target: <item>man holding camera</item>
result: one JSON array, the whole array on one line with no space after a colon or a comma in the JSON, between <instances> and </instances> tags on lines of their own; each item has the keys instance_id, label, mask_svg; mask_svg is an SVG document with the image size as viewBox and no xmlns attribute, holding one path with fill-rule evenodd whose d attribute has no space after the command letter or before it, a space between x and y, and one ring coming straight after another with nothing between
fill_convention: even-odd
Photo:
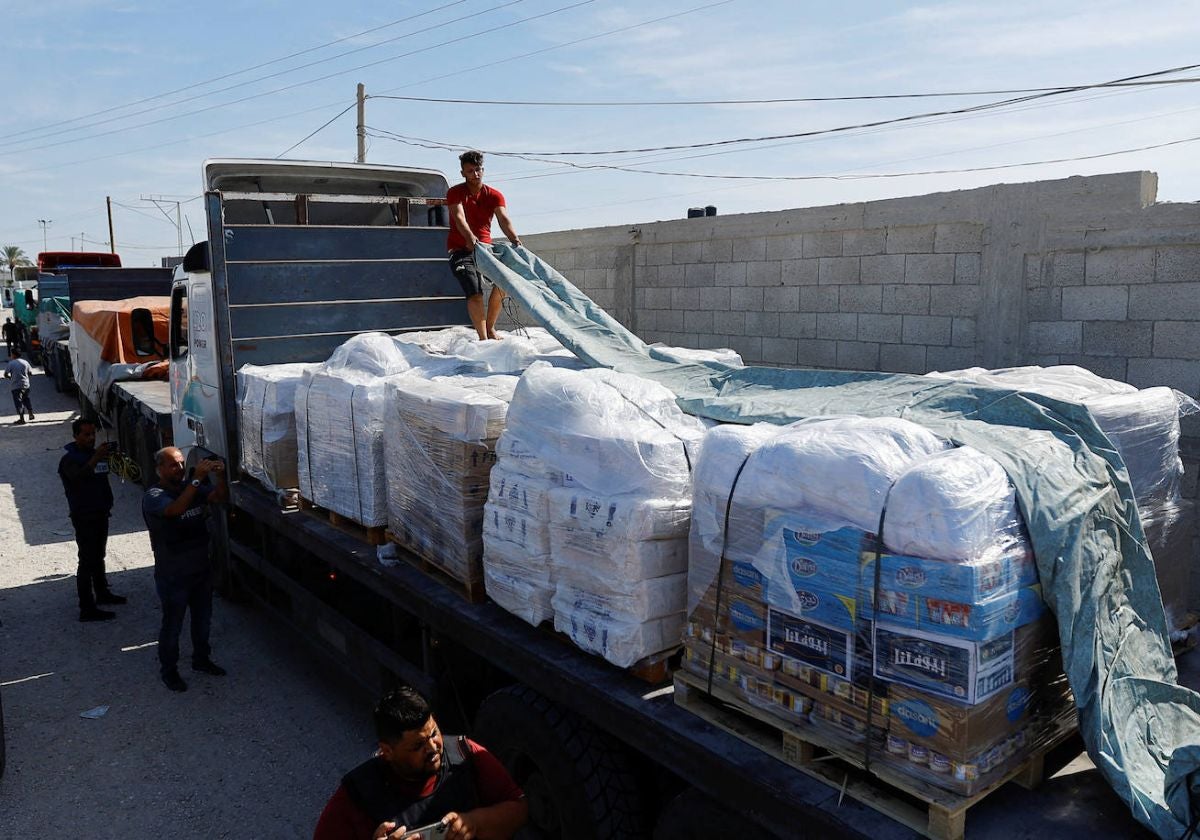
<instances>
[{"instance_id":1,"label":"man holding camera","mask_svg":"<svg viewBox=\"0 0 1200 840\"><path fill-rule=\"evenodd\" d=\"M212 661L209 640L212 612L213 570L209 555L208 506L225 500L224 464L218 459L203 459L188 475L181 450L167 446L155 453L156 473L160 481L145 493L142 504L143 515L149 532L155 561L154 570L155 584L163 609L158 648L162 682L172 691L182 692L188 689L178 670L179 644L185 613L191 611L192 670L216 676L225 676L225 670Z\"/></svg>"},{"instance_id":2,"label":"man holding camera","mask_svg":"<svg viewBox=\"0 0 1200 840\"><path fill-rule=\"evenodd\" d=\"M108 442L96 447L96 425L82 417L72 422L73 441L64 447L65 453L59 463L58 470L68 502L78 550L77 586L81 623L114 619L116 614L98 606L125 604L127 599L112 592L108 586L105 567L106 544L113 501L113 496L109 482L108 458L111 450Z\"/></svg>"}]
</instances>

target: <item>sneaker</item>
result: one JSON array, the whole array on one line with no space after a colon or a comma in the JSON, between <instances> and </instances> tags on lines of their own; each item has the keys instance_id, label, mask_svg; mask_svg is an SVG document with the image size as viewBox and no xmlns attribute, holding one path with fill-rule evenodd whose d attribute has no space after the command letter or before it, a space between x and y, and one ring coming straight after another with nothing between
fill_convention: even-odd
<instances>
[{"instance_id":1,"label":"sneaker","mask_svg":"<svg viewBox=\"0 0 1200 840\"><path fill-rule=\"evenodd\" d=\"M24 417L21 417L21 418L14 422L14 425L21 425L26 424L26 421Z\"/></svg>"},{"instance_id":2,"label":"sneaker","mask_svg":"<svg viewBox=\"0 0 1200 840\"><path fill-rule=\"evenodd\" d=\"M182 678L176 669L172 671L162 675L162 681L167 688L174 692L183 692L187 691L188 685Z\"/></svg>"},{"instance_id":3,"label":"sneaker","mask_svg":"<svg viewBox=\"0 0 1200 840\"><path fill-rule=\"evenodd\" d=\"M80 616L79 620L82 622L94 622L114 619L117 615L113 612L96 608L84 609L80 611Z\"/></svg>"},{"instance_id":4,"label":"sneaker","mask_svg":"<svg viewBox=\"0 0 1200 840\"><path fill-rule=\"evenodd\" d=\"M127 603L128 598L111 592L100 593L96 598L97 604L104 605L123 605Z\"/></svg>"},{"instance_id":5,"label":"sneaker","mask_svg":"<svg viewBox=\"0 0 1200 840\"><path fill-rule=\"evenodd\" d=\"M228 672L220 666L210 660L206 660L199 662L193 662L192 667L193 670L215 676L225 676Z\"/></svg>"},{"instance_id":6,"label":"sneaker","mask_svg":"<svg viewBox=\"0 0 1200 840\"><path fill-rule=\"evenodd\" d=\"M34 421L36 418L34 414L32 413L30 413L29 418L30 421Z\"/></svg>"}]
</instances>

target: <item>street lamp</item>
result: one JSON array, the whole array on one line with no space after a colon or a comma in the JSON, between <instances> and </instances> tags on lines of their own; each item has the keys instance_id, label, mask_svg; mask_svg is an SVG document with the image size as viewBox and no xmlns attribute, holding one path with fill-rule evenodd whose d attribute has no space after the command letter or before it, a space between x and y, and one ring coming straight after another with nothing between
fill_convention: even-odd
<instances>
[{"instance_id":1,"label":"street lamp","mask_svg":"<svg viewBox=\"0 0 1200 840\"><path fill-rule=\"evenodd\" d=\"M47 228L54 220L39 219L38 222L42 228L44 244L43 251L48 251L47 238Z\"/></svg>"}]
</instances>

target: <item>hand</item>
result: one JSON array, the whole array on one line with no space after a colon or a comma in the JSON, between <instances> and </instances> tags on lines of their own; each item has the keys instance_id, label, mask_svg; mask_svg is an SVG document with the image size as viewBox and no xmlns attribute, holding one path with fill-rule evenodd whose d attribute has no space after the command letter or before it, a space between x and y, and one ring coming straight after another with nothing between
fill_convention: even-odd
<instances>
[{"instance_id":1,"label":"hand","mask_svg":"<svg viewBox=\"0 0 1200 840\"><path fill-rule=\"evenodd\" d=\"M393 837L397 840L405 833L406 827L393 821L386 821L376 828L371 840L392 840Z\"/></svg>"},{"instance_id":2,"label":"hand","mask_svg":"<svg viewBox=\"0 0 1200 840\"><path fill-rule=\"evenodd\" d=\"M198 479L203 479L212 471L212 462L206 459L204 459L197 464L193 472L193 478Z\"/></svg>"},{"instance_id":3,"label":"hand","mask_svg":"<svg viewBox=\"0 0 1200 840\"><path fill-rule=\"evenodd\" d=\"M103 459L109 457L115 450L114 444L110 442L103 442L96 447L95 452L97 459Z\"/></svg>"},{"instance_id":4,"label":"hand","mask_svg":"<svg viewBox=\"0 0 1200 840\"><path fill-rule=\"evenodd\" d=\"M521 247L521 242L519 238L514 238L510 240L511 247L516 248Z\"/></svg>"},{"instance_id":5,"label":"hand","mask_svg":"<svg viewBox=\"0 0 1200 840\"><path fill-rule=\"evenodd\" d=\"M447 827L447 840L473 840L477 835L477 828L469 813L465 814L450 812L441 820Z\"/></svg>"}]
</instances>

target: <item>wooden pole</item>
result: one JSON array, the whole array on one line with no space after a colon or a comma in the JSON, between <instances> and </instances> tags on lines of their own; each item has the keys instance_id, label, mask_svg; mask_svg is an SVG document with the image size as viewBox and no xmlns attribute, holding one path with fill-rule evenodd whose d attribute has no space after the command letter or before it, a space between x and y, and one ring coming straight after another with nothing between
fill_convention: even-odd
<instances>
[{"instance_id":1,"label":"wooden pole","mask_svg":"<svg viewBox=\"0 0 1200 840\"><path fill-rule=\"evenodd\" d=\"M109 233L110 253L116 254L115 245L115 240L113 224L111 196L106 196Z\"/></svg>"}]
</instances>

